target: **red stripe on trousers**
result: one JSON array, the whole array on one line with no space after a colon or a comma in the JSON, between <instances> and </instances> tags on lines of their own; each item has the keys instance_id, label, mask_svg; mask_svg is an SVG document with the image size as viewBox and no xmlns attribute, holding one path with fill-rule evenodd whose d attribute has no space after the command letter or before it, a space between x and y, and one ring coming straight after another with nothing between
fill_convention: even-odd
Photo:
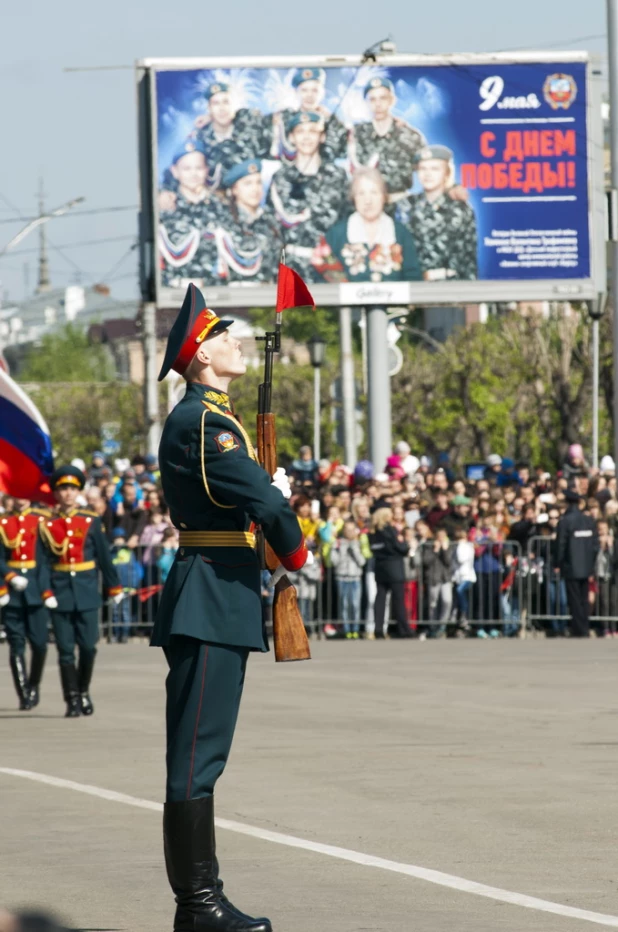
<instances>
[{"instance_id":1,"label":"red stripe on trousers","mask_svg":"<svg viewBox=\"0 0 618 932\"><path fill-rule=\"evenodd\" d=\"M187 800L191 799L191 790L193 775L197 740L205 685L206 672L209 648L206 645L205 652L201 688L193 740L189 776L187 788Z\"/></svg>"}]
</instances>

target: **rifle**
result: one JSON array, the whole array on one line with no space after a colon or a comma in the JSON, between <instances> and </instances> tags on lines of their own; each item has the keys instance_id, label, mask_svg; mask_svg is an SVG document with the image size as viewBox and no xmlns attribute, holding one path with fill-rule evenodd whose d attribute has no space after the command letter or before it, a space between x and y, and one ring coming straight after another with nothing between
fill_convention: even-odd
<instances>
[{"instance_id":1,"label":"rifle","mask_svg":"<svg viewBox=\"0 0 618 932\"><path fill-rule=\"evenodd\" d=\"M273 639L276 662L298 661L311 658L309 644L302 617L298 608L296 590L285 574L275 585L273 608ZM258 388L257 451L259 463L272 477L277 467L276 430L275 416L272 410L272 375L274 354L280 352L281 338L281 312L276 312L275 329L256 339L265 341L265 360L264 381ZM258 530L258 545L262 567L272 572L281 564L276 555L265 540L262 530Z\"/></svg>"}]
</instances>

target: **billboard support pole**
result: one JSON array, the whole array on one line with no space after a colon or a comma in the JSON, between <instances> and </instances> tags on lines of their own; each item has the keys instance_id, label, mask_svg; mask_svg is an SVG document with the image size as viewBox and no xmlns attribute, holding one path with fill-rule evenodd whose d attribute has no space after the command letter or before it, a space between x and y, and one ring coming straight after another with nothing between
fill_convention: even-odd
<instances>
[{"instance_id":1,"label":"billboard support pole","mask_svg":"<svg viewBox=\"0 0 618 932\"><path fill-rule=\"evenodd\" d=\"M339 316L340 332L341 377L342 393L342 411L344 450L344 461L347 466L353 469L356 464L357 454L356 431L355 380L354 361L352 345L352 307L341 307Z\"/></svg>"},{"instance_id":2,"label":"billboard support pole","mask_svg":"<svg viewBox=\"0 0 618 932\"><path fill-rule=\"evenodd\" d=\"M386 307L373 306L367 308L367 359L368 381L368 421L370 458L377 473L383 470L392 448L391 421L391 390L389 370L387 328L388 320Z\"/></svg>"},{"instance_id":3,"label":"billboard support pole","mask_svg":"<svg viewBox=\"0 0 618 932\"><path fill-rule=\"evenodd\" d=\"M599 462L599 319L593 319L592 328L593 375L592 422L593 433L592 440L592 465L595 469L598 468Z\"/></svg>"},{"instance_id":4,"label":"billboard support pole","mask_svg":"<svg viewBox=\"0 0 618 932\"><path fill-rule=\"evenodd\" d=\"M158 397L157 368L156 313L156 307L154 302L145 302L143 308L143 344L145 368L144 373L144 385L145 417L147 429L147 452L157 455L160 438L160 427Z\"/></svg>"},{"instance_id":5,"label":"billboard support pole","mask_svg":"<svg viewBox=\"0 0 618 932\"><path fill-rule=\"evenodd\" d=\"M614 204L618 187L618 0L607 0L607 19L610 109L611 144L611 190ZM613 316L613 416L614 438L613 443L614 461L618 463L618 242L615 229L609 231L610 290L612 298Z\"/></svg>"}]
</instances>

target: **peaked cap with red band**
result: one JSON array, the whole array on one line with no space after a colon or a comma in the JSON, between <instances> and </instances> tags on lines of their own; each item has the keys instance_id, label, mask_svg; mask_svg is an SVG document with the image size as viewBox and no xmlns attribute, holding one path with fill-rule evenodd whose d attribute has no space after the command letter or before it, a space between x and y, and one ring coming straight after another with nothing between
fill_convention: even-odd
<instances>
[{"instance_id":1,"label":"peaked cap with red band","mask_svg":"<svg viewBox=\"0 0 618 932\"><path fill-rule=\"evenodd\" d=\"M161 382L172 368L182 376L193 359L201 343L210 336L226 329L234 322L229 319L221 319L211 310L207 308L203 295L196 286L190 283L182 306L169 334L164 360L158 378Z\"/></svg>"}]
</instances>

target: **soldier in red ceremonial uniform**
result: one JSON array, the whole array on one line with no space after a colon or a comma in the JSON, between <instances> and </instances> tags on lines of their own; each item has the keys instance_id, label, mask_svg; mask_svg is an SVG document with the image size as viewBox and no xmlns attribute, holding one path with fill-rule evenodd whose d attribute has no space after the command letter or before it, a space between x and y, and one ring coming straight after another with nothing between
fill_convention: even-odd
<instances>
[{"instance_id":1,"label":"soldier in red ceremonial uniform","mask_svg":"<svg viewBox=\"0 0 618 932\"><path fill-rule=\"evenodd\" d=\"M44 517L31 508L30 500L17 499L15 511L0 518L0 580L5 588L3 619L10 648L10 667L22 711L27 711L39 704L39 689L47 651L49 610L57 605L51 589L49 571L41 534L41 527ZM25 656L26 641L30 644L32 655L29 675L27 671Z\"/></svg>"},{"instance_id":2,"label":"soldier in red ceremonial uniform","mask_svg":"<svg viewBox=\"0 0 618 932\"><path fill-rule=\"evenodd\" d=\"M66 718L93 714L94 708L89 693L99 635L98 615L101 602L99 571L102 575L107 595L118 604L124 596L99 519L94 512L75 507L78 494L85 485L85 476L72 465L56 469L51 478L51 486L59 506L56 515L42 525L43 535L52 556L51 586L58 603L52 614L52 623L58 649L61 681L67 707ZM76 669L75 663L75 646L79 647L79 661Z\"/></svg>"}]
</instances>

